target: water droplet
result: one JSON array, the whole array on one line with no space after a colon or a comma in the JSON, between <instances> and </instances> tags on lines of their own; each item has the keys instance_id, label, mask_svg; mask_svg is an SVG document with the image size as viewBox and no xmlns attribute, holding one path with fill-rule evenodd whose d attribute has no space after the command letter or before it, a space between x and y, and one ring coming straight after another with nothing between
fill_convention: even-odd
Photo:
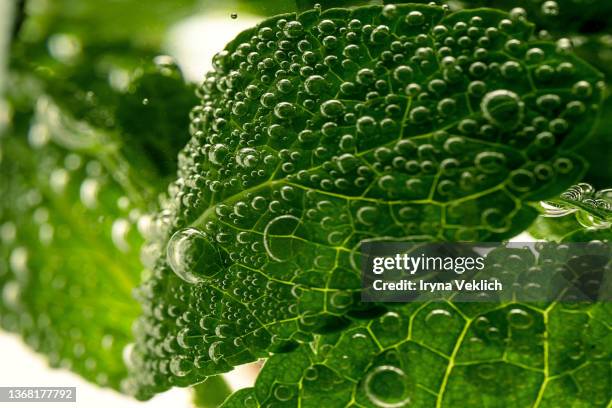
<instances>
[{"instance_id":1,"label":"water droplet","mask_svg":"<svg viewBox=\"0 0 612 408\"><path fill-rule=\"evenodd\" d=\"M10 254L9 259L9 264L12 271L19 281L23 282L27 281L29 272L28 267L28 250L24 247L20 246L13 249Z\"/></svg>"},{"instance_id":2,"label":"water droplet","mask_svg":"<svg viewBox=\"0 0 612 408\"><path fill-rule=\"evenodd\" d=\"M559 13L559 6L557 2L556 1L548 0L548 1L543 2L541 7L542 13L548 16L557 16Z\"/></svg>"},{"instance_id":3,"label":"water droplet","mask_svg":"<svg viewBox=\"0 0 612 408\"><path fill-rule=\"evenodd\" d=\"M449 325L453 318L452 314L448 310L442 309L435 309L429 312L425 318L425 322L429 329L435 332L443 332L447 330Z\"/></svg>"},{"instance_id":4,"label":"water droplet","mask_svg":"<svg viewBox=\"0 0 612 408\"><path fill-rule=\"evenodd\" d=\"M315 381L318 377L319 375L318 370L315 366L311 366L311 367L306 368L303 373L303 377L308 381Z\"/></svg>"},{"instance_id":5,"label":"water droplet","mask_svg":"<svg viewBox=\"0 0 612 408\"><path fill-rule=\"evenodd\" d=\"M278 383L274 389L274 396L277 400L282 401L288 401L293 397L294 393L292 388L285 385L279 384Z\"/></svg>"},{"instance_id":6,"label":"water droplet","mask_svg":"<svg viewBox=\"0 0 612 408\"><path fill-rule=\"evenodd\" d=\"M340 309L344 309L351 305L353 300L351 293L343 291L334 293L331 297L330 301L333 307Z\"/></svg>"},{"instance_id":7,"label":"water droplet","mask_svg":"<svg viewBox=\"0 0 612 408\"><path fill-rule=\"evenodd\" d=\"M306 92L312 95L318 95L323 92L326 86L326 81L322 76L318 75L312 75L305 80L304 85Z\"/></svg>"},{"instance_id":8,"label":"water droplet","mask_svg":"<svg viewBox=\"0 0 612 408\"><path fill-rule=\"evenodd\" d=\"M274 113L277 118L282 119L288 119L292 117L295 113L296 111L295 107L292 103L286 102L279 102L274 108Z\"/></svg>"},{"instance_id":9,"label":"water droplet","mask_svg":"<svg viewBox=\"0 0 612 408\"><path fill-rule=\"evenodd\" d=\"M193 363L188 359L184 357L180 356L176 356L171 359L170 364L170 370L172 374L178 377L184 377L188 375L193 369Z\"/></svg>"},{"instance_id":10,"label":"water droplet","mask_svg":"<svg viewBox=\"0 0 612 408\"><path fill-rule=\"evenodd\" d=\"M378 208L371 206L362 206L357 212L357 220L361 223L367 225L374 225L378 217L379 213Z\"/></svg>"},{"instance_id":11,"label":"water droplet","mask_svg":"<svg viewBox=\"0 0 612 408\"><path fill-rule=\"evenodd\" d=\"M251 168L256 167L259 161L259 154L256 149L250 148L241 148L236 156L236 160L237 164L244 168Z\"/></svg>"},{"instance_id":12,"label":"water droplet","mask_svg":"<svg viewBox=\"0 0 612 408\"><path fill-rule=\"evenodd\" d=\"M95 179L88 178L84 180L81 184L80 189L80 199L84 206L90 209L95 209L98 204L98 196L100 189L100 183Z\"/></svg>"},{"instance_id":13,"label":"water droplet","mask_svg":"<svg viewBox=\"0 0 612 408\"><path fill-rule=\"evenodd\" d=\"M222 351L221 352L221 347L223 343L222 341L217 341L212 343L208 349L208 353L209 357L215 364L217 363L224 357Z\"/></svg>"},{"instance_id":14,"label":"water droplet","mask_svg":"<svg viewBox=\"0 0 612 408\"><path fill-rule=\"evenodd\" d=\"M333 99L327 101L322 104L320 109L322 114L326 117L333 118L342 115L344 111L344 105L338 100Z\"/></svg>"},{"instance_id":15,"label":"water droplet","mask_svg":"<svg viewBox=\"0 0 612 408\"><path fill-rule=\"evenodd\" d=\"M228 155L229 151L226 145L218 143L212 146L210 149L208 156L210 162L216 165L220 165L223 164Z\"/></svg>"},{"instance_id":16,"label":"water droplet","mask_svg":"<svg viewBox=\"0 0 612 408\"><path fill-rule=\"evenodd\" d=\"M21 291L19 283L13 280L4 283L2 290L2 301L5 306L14 311L18 311L20 308L20 304L19 300Z\"/></svg>"},{"instance_id":17,"label":"water droplet","mask_svg":"<svg viewBox=\"0 0 612 408\"><path fill-rule=\"evenodd\" d=\"M477 370L478 376L484 380L490 380L496 377L497 373L495 368L493 365L489 364L482 364L477 367Z\"/></svg>"},{"instance_id":18,"label":"water droplet","mask_svg":"<svg viewBox=\"0 0 612 408\"><path fill-rule=\"evenodd\" d=\"M405 19L406 23L407 23L412 26L418 26L422 25L425 21L425 17L422 12L416 11L412 11L407 15Z\"/></svg>"}]
</instances>

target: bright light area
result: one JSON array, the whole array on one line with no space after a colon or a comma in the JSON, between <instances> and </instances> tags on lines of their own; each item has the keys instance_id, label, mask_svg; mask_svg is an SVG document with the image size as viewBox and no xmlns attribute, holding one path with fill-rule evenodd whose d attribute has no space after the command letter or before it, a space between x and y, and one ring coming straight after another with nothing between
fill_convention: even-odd
<instances>
[{"instance_id":1,"label":"bright light area","mask_svg":"<svg viewBox=\"0 0 612 408\"><path fill-rule=\"evenodd\" d=\"M30 350L18 336L0 331L0 361L2 362L0 372L0 385L4 387L11 386L30 386L43 387L47 386L76 387L77 403L63 403L55 402L50 405L54 408L73 408L77 407L90 408L109 408L147 408L192 407L189 390L176 388L159 395L147 402L140 402L111 390L98 387L87 382L77 375L69 371L60 369L53 369L49 367L43 356L37 354ZM41 403L14 402L16 403L1 403L2 407L13 407L18 408L41 407Z\"/></svg>"},{"instance_id":2,"label":"bright light area","mask_svg":"<svg viewBox=\"0 0 612 408\"><path fill-rule=\"evenodd\" d=\"M213 12L190 17L180 22L170 29L166 43L166 48L170 55L174 56L182 69L186 79L199 84L204 77L205 73L212 69L212 58L218 52L224 49L225 45L238 35L241 31L254 26L260 21L261 17L241 13L237 19L231 19L228 13Z\"/></svg>"}]
</instances>

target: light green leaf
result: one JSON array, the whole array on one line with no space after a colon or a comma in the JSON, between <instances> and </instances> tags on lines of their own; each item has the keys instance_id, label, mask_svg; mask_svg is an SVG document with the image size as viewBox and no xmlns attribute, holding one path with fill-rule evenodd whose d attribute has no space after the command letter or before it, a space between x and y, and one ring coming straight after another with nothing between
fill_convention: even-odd
<instances>
[{"instance_id":1,"label":"light green leaf","mask_svg":"<svg viewBox=\"0 0 612 408\"><path fill-rule=\"evenodd\" d=\"M444 8L416 4L306 12L278 16L242 33L214 59L215 72L208 74L200 91L202 102L192 112L191 139L179 157L179 175L157 220L163 227L150 237L145 252L158 255L151 277L137 293L145 311L136 326L136 342L126 391L144 399L175 385L186 386L233 367L274 353L287 352L313 340L314 334L340 331L356 319L370 319L385 312L385 307L358 303L360 281L358 250L360 241L500 240L523 231L538 214L529 202L555 197L581 177L585 163L572 152L590 130L597 116L603 85L600 74L578 58L546 42L531 42L532 25L500 11L480 10L445 15Z\"/></svg>"},{"instance_id":2,"label":"light green leaf","mask_svg":"<svg viewBox=\"0 0 612 408\"><path fill-rule=\"evenodd\" d=\"M140 52L130 60L130 71L122 71L109 54L93 46L90 37L76 60L60 61L48 58L45 38L43 52L23 38L12 46L10 77L2 83L7 89L5 114L8 128L5 137L0 137L0 194L3 198L0 208L0 227L2 242L0 253L0 320L4 329L19 333L32 348L46 355L52 366L69 368L90 381L118 389L127 372L122 353L131 339L132 324L140 309L131 294L138 282L142 268L139 251L142 240L137 230L147 227L147 212L155 208L155 198L167 186L167 177L175 172L176 152L186 142L189 109L194 103L193 89L185 83L176 66L166 58L158 58L155 64L140 64ZM126 75L125 88L117 87L109 77ZM33 16L27 24L38 24L41 16Z\"/></svg>"},{"instance_id":3,"label":"light green leaf","mask_svg":"<svg viewBox=\"0 0 612 408\"><path fill-rule=\"evenodd\" d=\"M0 323L4 329L19 333L30 347L46 356L51 366L67 368L100 385L118 389L127 372L122 358L123 350L130 340L132 323L140 309L130 293L139 280L140 270L138 249L142 240L137 230L138 211L98 161L89 156L75 154L50 144L44 126L33 126L30 131L30 147L23 138L10 133L0 138L0 225L0 288L2 295L0 306Z\"/></svg>"}]
</instances>

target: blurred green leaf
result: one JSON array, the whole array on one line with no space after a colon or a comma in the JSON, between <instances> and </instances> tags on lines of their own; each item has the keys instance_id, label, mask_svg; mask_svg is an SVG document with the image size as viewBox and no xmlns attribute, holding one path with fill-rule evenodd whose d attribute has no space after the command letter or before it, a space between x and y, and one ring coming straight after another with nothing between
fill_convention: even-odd
<instances>
[{"instance_id":1,"label":"blurred green leaf","mask_svg":"<svg viewBox=\"0 0 612 408\"><path fill-rule=\"evenodd\" d=\"M3 295L0 316L2 328L20 333L31 347L47 356L51 365L69 368L93 382L118 389L127 369L122 356L128 354L133 322L140 309L132 296L132 290L139 283L142 267L140 256L141 234L153 228L146 213L156 208L158 195L166 190L169 178L176 174L176 155L188 138L189 111L196 101L193 87L185 83L180 71L171 58L158 55L166 26L190 10L180 6L193 2L156 2L145 5L136 1L108 2L33 2L28 2L28 16L18 38L12 44L8 81L1 78L6 88L6 117L8 129L5 136L0 138L0 205L0 290Z\"/></svg>"},{"instance_id":2,"label":"blurred green leaf","mask_svg":"<svg viewBox=\"0 0 612 408\"><path fill-rule=\"evenodd\" d=\"M231 390L229 386L221 375L209 377L203 382L193 386L194 402L195 406L199 408L216 408L222 405L226 398L231 394Z\"/></svg>"},{"instance_id":3,"label":"blurred green leaf","mask_svg":"<svg viewBox=\"0 0 612 408\"><path fill-rule=\"evenodd\" d=\"M10 133L0 138L0 230L0 286L2 297L0 308L0 321L3 328L20 334L33 349L46 355L51 366L68 368L97 384L118 388L126 370L122 357L124 348L130 340L132 323L140 308L131 295L132 288L138 283L141 268L138 254L141 238L136 231L138 213L117 184L93 157L72 153L49 143L47 130L40 124L31 128L28 145L25 137Z\"/></svg>"},{"instance_id":4,"label":"blurred green leaf","mask_svg":"<svg viewBox=\"0 0 612 408\"><path fill-rule=\"evenodd\" d=\"M128 53L130 49L147 49L158 50L169 25L197 10L198 0L152 0L145 3L134 0L111 1L105 0L56 0L52 1L27 1L27 17L20 38L27 43L42 43L52 41L54 35L70 35L84 48L97 44L115 44L126 43L123 52Z\"/></svg>"}]
</instances>

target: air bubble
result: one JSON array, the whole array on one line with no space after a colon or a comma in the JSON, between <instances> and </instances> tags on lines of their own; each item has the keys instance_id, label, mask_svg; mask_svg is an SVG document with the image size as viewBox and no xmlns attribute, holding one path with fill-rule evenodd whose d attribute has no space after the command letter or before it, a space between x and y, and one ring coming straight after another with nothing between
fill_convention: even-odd
<instances>
[{"instance_id":1,"label":"air bubble","mask_svg":"<svg viewBox=\"0 0 612 408\"><path fill-rule=\"evenodd\" d=\"M382 408L397 408L406 406L412 401L408 394L409 390L408 378L405 372L401 368L390 365L382 365L376 367L369 371L364 380L364 387L367 398L376 406Z\"/></svg>"},{"instance_id":2,"label":"air bubble","mask_svg":"<svg viewBox=\"0 0 612 408\"><path fill-rule=\"evenodd\" d=\"M511 326L517 329L526 329L532 326L533 322L533 318L531 314L523 309L515 308L508 311L508 319L510 326Z\"/></svg>"},{"instance_id":3,"label":"air bubble","mask_svg":"<svg viewBox=\"0 0 612 408\"><path fill-rule=\"evenodd\" d=\"M447 310L443 309L435 309L429 312L425 318L425 322L429 329L435 332L441 333L447 330L453 318L451 313Z\"/></svg>"},{"instance_id":4,"label":"air bubble","mask_svg":"<svg viewBox=\"0 0 612 408\"><path fill-rule=\"evenodd\" d=\"M407 15L405 19L406 23L407 23L412 26L418 26L422 25L425 21L425 17L422 12L416 11L412 11Z\"/></svg>"},{"instance_id":5,"label":"air bubble","mask_svg":"<svg viewBox=\"0 0 612 408\"><path fill-rule=\"evenodd\" d=\"M169 265L178 277L189 283L194 284L202 281L205 277L210 276L216 273L221 269L220 263L220 254L205 234L199 230L194 228L185 228L174 233L167 244L166 257Z\"/></svg>"},{"instance_id":6,"label":"air bubble","mask_svg":"<svg viewBox=\"0 0 612 408\"><path fill-rule=\"evenodd\" d=\"M499 89L485 95L480 106L483 114L487 120L497 127L510 130L515 128L520 124L523 119L523 115L524 105L518 95L513 92L506 89Z\"/></svg>"},{"instance_id":7,"label":"air bubble","mask_svg":"<svg viewBox=\"0 0 612 408\"><path fill-rule=\"evenodd\" d=\"M559 13L559 6L557 2L555 1L548 0L548 1L543 2L541 7L542 13L546 15L547 16L557 16Z\"/></svg>"},{"instance_id":8,"label":"air bubble","mask_svg":"<svg viewBox=\"0 0 612 408\"><path fill-rule=\"evenodd\" d=\"M282 215L271 220L264 229L264 245L266 252L271 259L278 262L283 262L291 259L300 253L304 242L299 238L298 233L302 227L302 223L300 219L292 215Z\"/></svg>"}]
</instances>

